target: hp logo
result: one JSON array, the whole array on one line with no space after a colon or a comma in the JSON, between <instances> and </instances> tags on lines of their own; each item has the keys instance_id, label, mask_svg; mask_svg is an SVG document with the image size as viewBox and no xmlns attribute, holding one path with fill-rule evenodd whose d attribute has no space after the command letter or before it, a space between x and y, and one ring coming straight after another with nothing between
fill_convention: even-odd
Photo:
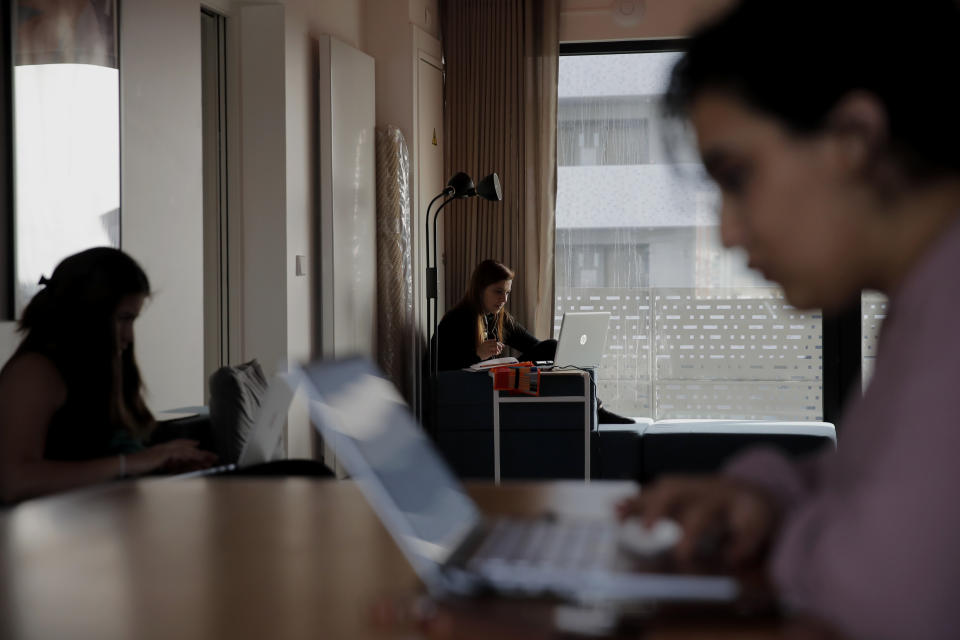
<instances>
[{"instance_id":1,"label":"hp logo","mask_svg":"<svg viewBox=\"0 0 960 640\"><path fill-rule=\"evenodd\" d=\"M585 345L587 341L587 336L586 334L582 334L579 339L580 346L581 345Z\"/></svg>"}]
</instances>

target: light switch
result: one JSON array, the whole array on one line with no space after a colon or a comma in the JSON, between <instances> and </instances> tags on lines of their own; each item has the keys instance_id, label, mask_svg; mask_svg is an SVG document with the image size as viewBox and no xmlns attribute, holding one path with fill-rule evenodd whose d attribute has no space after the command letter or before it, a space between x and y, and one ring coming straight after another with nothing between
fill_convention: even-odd
<instances>
[{"instance_id":1,"label":"light switch","mask_svg":"<svg viewBox=\"0 0 960 640\"><path fill-rule=\"evenodd\" d=\"M302 255L295 255L295 276L306 276L306 256Z\"/></svg>"}]
</instances>

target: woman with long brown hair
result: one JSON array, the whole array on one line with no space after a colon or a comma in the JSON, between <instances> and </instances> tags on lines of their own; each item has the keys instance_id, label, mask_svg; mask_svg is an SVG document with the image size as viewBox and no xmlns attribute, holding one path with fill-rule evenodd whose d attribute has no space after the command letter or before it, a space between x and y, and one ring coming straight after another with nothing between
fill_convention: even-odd
<instances>
[{"instance_id":1,"label":"woman with long brown hair","mask_svg":"<svg viewBox=\"0 0 960 640\"><path fill-rule=\"evenodd\" d=\"M552 339L541 341L529 333L505 308L511 292L514 272L500 262L488 259L481 262L473 272L463 299L453 308L445 314L437 329L438 370L463 369L481 361L498 357L506 345L524 354L521 360L551 360L558 344Z\"/></svg>"},{"instance_id":2,"label":"woman with long brown hair","mask_svg":"<svg viewBox=\"0 0 960 640\"><path fill-rule=\"evenodd\" d=\"M176 440L147 448L145 444L156 423L143 398L143 386L133 347L133 325L151 291L147 276L133 259L115 248L92 248L64 259L25 308L18 327L24 338L16 351L0 372L0 501L5 502L167 468L208 466L216 456L197 448L195 440Z\"/></svg>"}]
</instances>

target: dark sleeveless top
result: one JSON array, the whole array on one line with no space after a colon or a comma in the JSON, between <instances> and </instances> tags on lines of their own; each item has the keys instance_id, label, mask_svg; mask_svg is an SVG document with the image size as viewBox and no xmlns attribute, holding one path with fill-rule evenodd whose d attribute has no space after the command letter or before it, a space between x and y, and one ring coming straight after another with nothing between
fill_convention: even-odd
<instances>
[{"instance_id":1,"label":"dark sleeveless top","mask_svg":"<svg viewBox=\"0 0 960 640\"><path fill-rule=\"evenodd\" d=\"M36 348L20 348L13 358L28 353L36 353L50 360L58 370L67 388L67 396L65 402L54 414L50 421L45 441L44 458L50 460L73 461L86 460L142 450L143 445L132 436L128 430L111 425L106 408L72 384L70 375L52 354Z\"/></svg>"},{"instance_id":2,"label":"dark sleeveless top","mask_svg":"<svg viewBox=\"0 0 960 640\"><path fill-rule=\"evenodd\" d=\"M112 427L107 419L94 417L99 412L79 398L72 397L68 390L67 402L54 414L49 425L43 458L51 460L75 461L92 459L114 455L135 453L145 448L143 443L138 440L126 429Z\"/></svg>"}]
</instances>

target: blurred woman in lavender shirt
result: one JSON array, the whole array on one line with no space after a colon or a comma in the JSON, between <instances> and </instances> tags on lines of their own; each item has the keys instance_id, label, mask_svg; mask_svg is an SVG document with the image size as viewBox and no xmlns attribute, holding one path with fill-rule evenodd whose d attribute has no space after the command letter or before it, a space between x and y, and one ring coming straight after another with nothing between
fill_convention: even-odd
<instances>
[{"instance_id":1,"label":"blurred woman in lavender shirt","mask_svg":"<svg viewBox=\"0 0 960 640\"><path fill-rule=\"evenodd\" d=\"M623 516L638 515L650 522L666 515L678 519L686 533L676 552L683 559L694 555L704 535L722 533L723 553L732 564L763 560L786 608L821 618L845 634L857 638L960 638L960 425L960 294L960 93L956 86L960 64L960 10L954 0L920 0L910 3L822 0L794 1L746 0L696 35L673 73L667 104L692 122L706 169L722 190L720 229L724 245L746 249L752 266L781 285L794 306L838 310L858 297L863 289L877 289L890 296L890 310L882 330L874 378L863 397L853 397L844 412L838 449L796 464L769 450L751 451L732 462L722 476L666 478L620 508Z\"/></svg>"}]
</instances>

